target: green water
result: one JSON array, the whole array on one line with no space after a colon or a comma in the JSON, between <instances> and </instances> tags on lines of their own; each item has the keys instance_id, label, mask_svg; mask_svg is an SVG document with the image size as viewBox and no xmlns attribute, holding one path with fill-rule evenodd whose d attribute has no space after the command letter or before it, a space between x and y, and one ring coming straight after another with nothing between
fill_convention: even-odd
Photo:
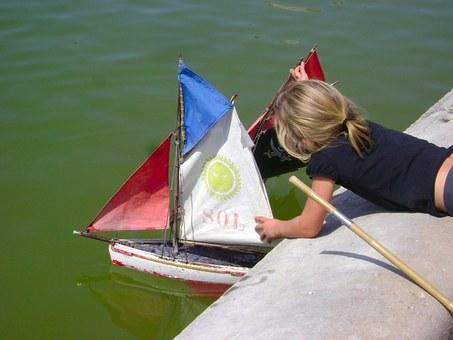
<instances>
[{"instance_id":1,"label":"green water","mask_svg":"<svg viewBox=\"0 0 453 340\"><path fill-rule=\"evenodd\" d=\"M343 92L369 111L370 118L397 129L405 128L453 86L453 1L293 1L289 0L235 1L13 1L1 0L0 5L0 218L2 230L0 339L25 339L136 338L163 339L173 337L214 300L180 293L177 284L110 266L106 244L73 237L72 230L85 226L118 186L175 125L177 56L182 53L187 64L227 95L238 94L237 107L244 123L248 126L269 101L284 78L290 65L317 43L328 81L340 80ZM268 181L267 185L275 214L284 217L296 213L303 196L290 188L286 176Z\"/></svg>"}]
</instances>

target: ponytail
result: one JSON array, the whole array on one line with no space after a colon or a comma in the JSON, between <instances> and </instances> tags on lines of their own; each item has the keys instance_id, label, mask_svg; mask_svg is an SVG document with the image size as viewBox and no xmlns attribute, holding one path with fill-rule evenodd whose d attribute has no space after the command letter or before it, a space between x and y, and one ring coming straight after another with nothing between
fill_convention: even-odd
<instances>
[{"instance_id":1,"label":"ponytail","mask_svg":"<svg viewBox=\"0 0 453 340\"><path fill-rule=\"evenodd\" d=\"M345 97L333 86L321 81L313 80L305 80L291 83L283 89L277 98L274 107L276 114L276 131L279 142L288 153L304 162L308 162L312 153L319 151L334 141L341 134L346 134L350 145L359 156L363 158L363 153L371 147L372 142L369 132L367 122L360 110L354 103ZM303 140L312 142L315 148L308 150L304 147Z\"/></svg>"},{"instance_id":2,"label":"ponytail","mask_svg":"<svg viewBox=\"0 0 453 340\"><path fill-rule=\"evenodd\" d=\"M347 105L349 109L344 120L342 124L345 133L346 133L348 141L356 153L363 159L363 152L369 150L371 146L372 142L371 138L369 134L368 125L366 120L359 110L355 104L348 100L348 105Z\"/></svg>"}]
</instances>

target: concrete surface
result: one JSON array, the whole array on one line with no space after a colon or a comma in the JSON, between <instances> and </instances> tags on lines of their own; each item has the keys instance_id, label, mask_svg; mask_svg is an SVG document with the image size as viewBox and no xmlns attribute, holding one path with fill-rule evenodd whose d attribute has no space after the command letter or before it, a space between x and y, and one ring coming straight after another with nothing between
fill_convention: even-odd
<instances>
[{"instance_id":1,"label":"concrete surface","mask_svg":"<svg viewBox=\"0 0 453 340\"><path fill-rule=\"evenodd\" d=\"M439 302L409 280L396 268L352 232L329 217L322 235L315 239L284 240L244 277L197 318L179 335L177 339L399 339L453 339L453 317ZM438 218L423 214L386 212L348 191L340 190L335 196L333 203L341 211L389 249L449 298L453 300L453 217ZM432 141L440 145L453 145L453 89L408 128L407 132Z\"/></svg>"}]
</instances>

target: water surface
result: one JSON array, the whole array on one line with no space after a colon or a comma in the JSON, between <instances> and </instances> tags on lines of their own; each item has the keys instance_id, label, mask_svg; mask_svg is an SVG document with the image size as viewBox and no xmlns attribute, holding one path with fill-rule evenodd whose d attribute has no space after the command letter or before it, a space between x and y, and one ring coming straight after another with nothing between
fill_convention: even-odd
<instances>
[{"instance_id":1,"label":"water surface","mask_svg":"<svg viewBox=\"0 0 453 340\"><path fill-rule=\"evenodd\" d=\"M453 3L449 1L313 1L269 0L208 2L175 0L169 1L21 1L3 0L0 4L0 151L1 225L4 231L2 253L0 337L5 339L50 338L78 339L83 338L171 338L212 302L212 298L173 293L173 283L162 281L157 285L145 275L117 269L110 266L106 245L72 236L72 230L84 227L120 184L175 125L177 56L182 53L188 65L211 82L226 95L240 94L236 102L242 120L247 127L264 108L286 76L288 68L316 43L328 81L339 81L341 90L367 110L370 118L396 129L404 129L453 86ZM286 176L266 182L275 215L285 218L294 215L305 198L288 185Z\"/></svg>"}]
</instances>

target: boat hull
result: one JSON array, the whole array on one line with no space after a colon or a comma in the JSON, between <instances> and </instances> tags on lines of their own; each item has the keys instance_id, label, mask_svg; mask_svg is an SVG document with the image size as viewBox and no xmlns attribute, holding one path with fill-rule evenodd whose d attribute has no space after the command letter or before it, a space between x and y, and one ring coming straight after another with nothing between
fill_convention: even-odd
<instances>
[{"instance_id":1,"label":"boat hull","mask_svg":"<svg viewBox=\"0 0 453 340\"><path fill-rule=\"evenodd\" d=\"M204 263L198 262L188 262L181 259L176 259L166 256L164 256L119 243L114 243L109 246L109 251L112 263L116 265L155 275L194 283L217 284L229 286L233 284L248 272L250 268L242 266L234 266Z\"/></svg>"}]
</instances>

